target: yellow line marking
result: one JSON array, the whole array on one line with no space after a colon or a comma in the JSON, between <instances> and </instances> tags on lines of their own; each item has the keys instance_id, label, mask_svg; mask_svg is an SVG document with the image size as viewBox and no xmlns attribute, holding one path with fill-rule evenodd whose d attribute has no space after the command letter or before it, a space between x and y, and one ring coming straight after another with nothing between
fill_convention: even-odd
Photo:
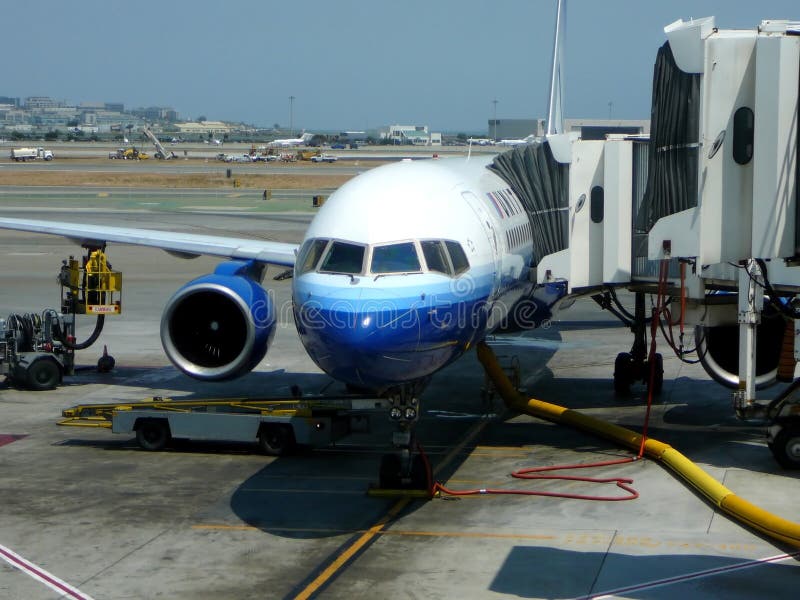
<instances>
[{"instance_id":1,"label":"yellow line marking","mask_svg":"<svg viewBox=\"0 0 800 600\"><path fill-rule=\"evenodd\" d=\"M381 535L385 526L412 501L408 498L402 498L390 508L386 515L345 550L309 584L296 596L294 600L307 600L312 595L340 570L344 567L355 554L375 537ZM467 444L471 442L489 423L489 419L482 419L475 424L460 443L450 450L433 471L434 476L464 450Z\"/></svg>"},{"instance_id":2,"label":"yellow line marking","mask_svg":"<svg viewBox=\"0 0 800 600\"><path fill-rule=\"evenodd\" d=\"M556 540L558 536L539 534L523 534L479 532L429 531L401 530L383 530L373 531L377 525L368 530L355 530L315 528L275 528L276 531L299 533L307 533L370 534L386 536L427 537L460 538L493 539L551 540ZM191 529L214 531L260 531L261 529L253 526L241 525L194 525ZM270 530L269 526L264 528Z\"/></svg>"},{"instance_id":3,"label":"yellow line marking","mask_svg":"<svg viewBox=\"0 0 800 600\"><path fill-rule=\"evenodd\" d=\"M410 499L401 499L391 507L387 514L343 552L325 569L303 590L296 596L296 600L306 600L320 588L329 579L340 569L364 546L382 531L389 521L393 518L410 503Z\"/></svg>"},{"instance_id":4,"label":"yellow line marking","mask_svg":"<svg viewBox=\"0 0 800 600\"><path fill-rule=\"evenodd\" d=\"M483 539L498 539L544 541L552 541L566 545L607 545L609 536L604 533L593 533L575 532L556 534L528 534L475 532L396 530L382 530L374 533L380 536L458 538ZM614 538L614 546L674 549L672 548L730 551L750 551L759 548L755 543L710 543L698 540L664 540L647 536L625 536ZM348 534L354 535L359 533L366 534L372 530L357 530L341 529L276 527L274 531L297 533ZM245 525L208 525L193 525L192 529L208 531L249 531L260 532L261 528Z\"/></svg>"},{"instance_id":5,"label":"yellow line marking","mask_svg":"<svg viewBox=\"0 0 800 600\"><path fill-rule=\"evenodd\" d=\"M474 449L478 450L495 451L493 450L515 451L519 452L526 451L530 452L534 450L533 446L528 446L524 445L520 446L496 446L476 445Z\"/></svg>"},{"instance_id":6,"label":"yellow line marking","mask_svg":"<svg viewBox=\"0 0 800 600\"><path fill-rule=\"evenodd\" d=\"M250 488L239 490L242 492L258 492L281 493L301 493L324 494L355 495L364 496L364 490L346 490L324 489L304 489L282 488L275 487L277 488Z\"/></svg>"}]
</instances>

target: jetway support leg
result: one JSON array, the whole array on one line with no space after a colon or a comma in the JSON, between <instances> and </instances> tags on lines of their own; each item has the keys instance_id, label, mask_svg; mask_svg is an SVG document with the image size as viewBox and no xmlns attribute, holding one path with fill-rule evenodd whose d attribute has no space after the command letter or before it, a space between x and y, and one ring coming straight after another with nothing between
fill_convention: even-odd
<instances>
[{"instance_id":1,"label":"jetway support leg","mask_svg":"<svg viewBox=\"0 0 800 600\"><path fill-rule=\"evenodd\" d=\"M760 268L755 260L750 259L739 272L738 291L739 357L739 388L733 393L733 402L736 413L740 418L747 418L760 411L763 407L759 406L756 399L756 354L757 328L761 320L761 309L763 302L764 279Z\"/></svg>"}]
</instances>

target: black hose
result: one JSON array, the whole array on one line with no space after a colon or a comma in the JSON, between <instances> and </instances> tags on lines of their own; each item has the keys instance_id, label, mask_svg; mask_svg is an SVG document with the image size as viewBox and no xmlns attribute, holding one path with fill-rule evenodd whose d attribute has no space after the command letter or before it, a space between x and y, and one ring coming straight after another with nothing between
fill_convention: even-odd
<instances>
[{"instance_id":1,"label":"black hose","mask_svg":"<svg viewBox=\"0 0 800 600\"><path fill-rule=\"evenodd\" d=\"M105 315L98 315L94 330L87 340L81 343L77 343L69 342L61 331L61 336L59 340L64 346L72 350L82 350L87 348L94 344L99 337L103 329L104 323Z\"/></svg>"}]
</instances>

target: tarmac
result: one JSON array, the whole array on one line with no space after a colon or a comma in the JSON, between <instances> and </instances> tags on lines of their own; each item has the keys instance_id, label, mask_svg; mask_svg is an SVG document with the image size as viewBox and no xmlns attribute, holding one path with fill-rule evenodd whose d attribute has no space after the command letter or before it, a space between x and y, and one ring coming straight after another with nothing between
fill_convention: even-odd
<instances>
[{"instance_id":1,"label":"tarmac","mask_svg":"<svg viewBox=\"0 0 800 600\"><path fill-rule=\"evenodd\" d=\"M267 358L248 376L222 384L199 383L184 376L169 364L160 346L158 327L164 304L183 283L212 270L217 261L205 258L184 261L157 250L111 245L108 258L124 274L123 315L111 318L96 346L78 353L79 371L55 391L31 392L0 384L0 559L0 598L332 598L739 598L796 596L797 552L765 538L718 512L661 466L646 459L590 471L590 476L631 478L640 497L625 501L590 501L541 496L484 495L417 500L369 497L366 492L392 439L389 419L377 414L369 432L357 433L333 445L278 458L261 455L253 444L185 442L162 452L143 452L132 437L95 429L58 427L61 411L76 404L137 400L156 395L183 398L286 395L293 384L308 394L336 391L338 385L314 366L300 344L288 309L291 281L264 280L281 306L279 330ZM451 489L499 488L612 496L625 495L614 486L565 481L513 480L512 471L537 466L594 462L629 456L629 452L589 435L505 410L501 402L481 394L486 381L473 352L437 375L423 395L418 436L432 462L435 478ZM666 382L652 409L649 435L675 447L743 498L794 522L800 520L797 474L779 468L767 448L763 424L737 421L730 406L730 392L710 380L698 365L683 364L663 348ZM589 301L581 300L546 328L490 341L503 361L518 357L526 393L640 431L646 404L645 387L635 385L629 397L616 397L611 383L615 355L630 348L632 334ZM253 211L196 211L190 199L176 200L167 207L147 203L134 212L113 201L87 212L70 211L60 200L50 216L5 196L3 216L59 219L299 241L312 213ZM59 304L56 274L64 258L81 250L61 238L0 231L0 317L13 312L35 312ZM93 368L105 345L117 361L114 371L102 374ZM77 332L81 341L94 324L87 317Z\"/></svg>"}]
</instances>

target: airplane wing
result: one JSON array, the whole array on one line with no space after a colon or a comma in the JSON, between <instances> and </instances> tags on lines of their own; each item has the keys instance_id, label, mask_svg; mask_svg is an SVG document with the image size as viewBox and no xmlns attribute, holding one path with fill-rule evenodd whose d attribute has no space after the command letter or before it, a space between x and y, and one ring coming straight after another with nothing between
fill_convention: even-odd
<instances>
[{"instance_id":1,"label":"airplane wing","mask_svg":"<svg viewBox=\"0 0 800 600\"><path fill-rule=\"evenodd\" d=\"M252 260L279 266L290 267L294 265L296 252L299 247L295 244L239 238L224 237L122 227L116 227L37 220L9 218L0 218L0 228L62 236L83 244L110 242L159 248L182 257L189 258L205 255L246 260Z\"/></svg>"}]
</instances>

